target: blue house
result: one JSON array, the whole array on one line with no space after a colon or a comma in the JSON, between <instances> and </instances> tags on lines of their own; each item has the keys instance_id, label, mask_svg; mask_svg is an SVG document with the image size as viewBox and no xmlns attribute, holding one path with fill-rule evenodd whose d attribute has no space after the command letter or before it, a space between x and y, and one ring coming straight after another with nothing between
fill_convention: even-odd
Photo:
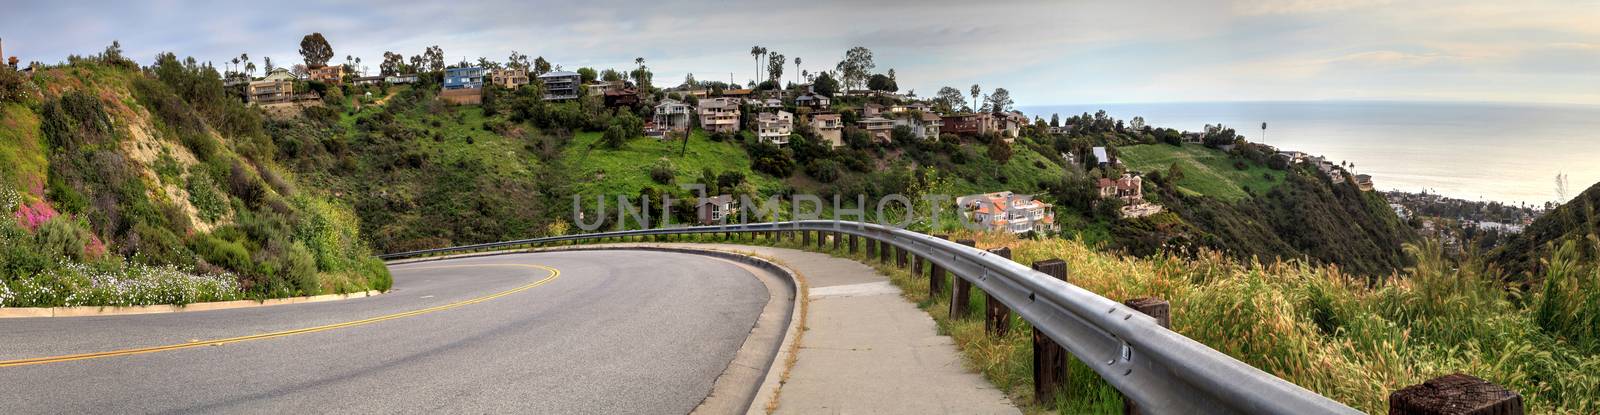
<instances>
[{"instance_id":1,"label":"blue house","mask_svg":"<svg viewBox=\"0 0 1600 415\"><path fill-rule=\"evenodd\" d=\"M483 68L477 67L469 67L465 68L446 68L443 85L443 89L447 90L460 89L479 89L483 87L484 79L486 72Z\"/></svg>"}]
</instances>

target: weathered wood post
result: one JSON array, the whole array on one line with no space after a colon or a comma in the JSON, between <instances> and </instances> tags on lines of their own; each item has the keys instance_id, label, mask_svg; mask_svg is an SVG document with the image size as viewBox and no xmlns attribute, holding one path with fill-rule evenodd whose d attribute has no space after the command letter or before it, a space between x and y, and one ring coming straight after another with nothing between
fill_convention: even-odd
<instances>
[{"instance_id":1,"label":"weathered wood post","mask_svg":"<svg viewBox=\"0 0 1600 415\"><path fill-rule=\"evenodd\" d=\"M827 232L823 231L816 231L816 237L817 235L816 243L816 247L819 251L825 249L825 241L827 238Z\"/></svg>"},{"instance_id":2,"label":"weathered wood post","mask_svg":"<svg viewBox=\"0 0 1600 415\"><path fill-rule=\"evenodd\" d=\"M879 255L878 259L880 263L888 264L891 260L892 252L894 248L887 240L879 240L879 245L878 249Z\"/></svg>"},{"instance_id":3,"label":"weathered wood post","mask_svg":"<svg viewBox=\"0 0 1600 415\"><path fill-rule=\"evenodd\" d=\"M1431 379L1421 384L1410 386L1394 392L1389 397L1389 415L1442 415L1446 414L1479 415L1523 415L1524 409L1520 394L1476 377L1460 373L1456 373Z\"/></svg>"},{"instance_id":4,"label":"weathered wood post","mask_svg":"<svg viewBox=\"0 0 1600 415\"><path fill-rule=\"evenodd\" d=\"M966 316L969 312L968 302L970 297L971 283L959 275L954 275L952 279L952 291L949 314L950 318L954 319ZM959 244L971 247L975 247L975 241L970 239L962 239L955 242Z\"/></svg>"},{"instance_id":5,"label":"weathered wood post","mask_svg":"<svg viewBox=\"0 0 1600 415\"><path fill-rule=\"evenodd\" d=\"M840 249L841 245L841 233L837 231L831 231L831 238L832 250L836 252Z\"/></svg>"},{"instance_id":6,"label":"weathered wood post","mask_svg":"<svg viewBox=\"0 0 1600 415\"><path fill-rule=\"evenodd\" d=\"M1154 318L1161 327L1170 328L1170 306L1169 302L1163 299L1155 297L1145 297L1126 300L1123 304L1139 312ZM1143 412L1139 410L1134 402L1124 397L1124 406L1126 414L1142 414Z\"/></svg>"},{"instance_id":7,"label":"weathered wood post","mask_svg":"<svg viewBox=\"0 0 1600 415\"><path fill-rule=\"evenodd\" d=\"M799 232L801 236L801 243L802 247L810 246L811 242L811 231L800 230Z\"/></svg>"},{"instance_id":8,"label":"weathered wood post","mask_svg":"<svg viewBox=\"0 0 1600 415\"><path fill-rule=\"evenodd\" d=\"M1035 382L1035 397L1040 404L1048 406L1054 402L1056 391L1066 383L1067 351L1035 327L1032 332L1033 346L1033 375ZM1067 269L1065 261L1058 259L1048 259L1032 263L1033 269L1062 281L1067 281Z\"/></svg>"},{"instance_id":9,"label":"weathered wood post","mask_svg":"<svg viewBox=\"0 0 1600 415\"><path fill-rule=\"evenodd\" d=\"M877 257L877 241L870 237L865 237L866 249L866 255L869 261Z\"/></svg>"},{"instance_id":10,"label":"weathered wood post","mask_svg":"<svg viewBox=\"0 0 1600 415\"><path fill-rule=\"evenodd\" d=\"M985 291L985 302L986 306L985 323L986 332L992 336L1002 337L1008 334L1011 321L1010 316L1010 310L999 300L991 293ZM1011 249L1004 247L991 249L988 251L993 254L1011 260Z\"/></svg>"},{"instance_id":11,"label":"weathered wood post","mask_svg":"<svg viewBox=\"0 0 1600 415\"><path fill-rule=\"evenodd\" d=\"M929 260L930 269L929 278L929 299L936 298L939 294L943 292L943 288L945 279L945 271L937 264ZM948 235L938 234L940 235L930 235L936 238L943 239L948 239Z\"/></svg>"},{"instance_id":12,"label":"weathered wood post","mask_svg":"<svg viewBox=\"0 0 1600 415\"><path fill-rule=\"evenodd\" d=\"M896 264L897 268L904 269L908 266L908 258L909 252L903 247L896 247Z\"/></svg>"},{"instance_id":13,"label":"weathered wood post","mask_svg":"<svg viewBox=\"0 0 1600 415\"><path fill-rule=\"evenodd\" d=\"M924 265L924 259L923 255L913 253L911 254L912 260L912 265L911 274L914 279L923 277Z\"/></svg>"},{"instance_id":14,"label":"weathered wood post","mask_svg":"<svg viewBox=\"0 0 1600 415\"><path fill-rule=\"evenodd\" d=\"M854 234L848 235L848 250L849 254L853 255L858 252L858 248L859 236Z\"/></svg>"}]
</instances>

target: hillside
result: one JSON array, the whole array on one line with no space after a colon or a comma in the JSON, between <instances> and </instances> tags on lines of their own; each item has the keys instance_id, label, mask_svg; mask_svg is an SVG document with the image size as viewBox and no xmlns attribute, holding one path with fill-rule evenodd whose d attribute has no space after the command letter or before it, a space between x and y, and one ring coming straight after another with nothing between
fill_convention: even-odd
<instances>
[{"instance_id":1,"label":"hillside","mask_svg":"<svg viewBox=\"0 0 1600 415\"><path fill-rule=\"evenodd\" d=\"M1597 183L1569 201L1539 217L1520 234L1508 239L1504 244L1489 253L1490 261L1502 267L1508 279L1520 281L1540 280L1547 266L1539 260L1548 257L1565 243L1573 242L1579 253L1586 259L1597 258L1596 245L1585 239L1600 234L1600 183Z\"/></svg>"},{"instance_id":2,"label":"hillside","mask_svg":"<svg viewBox=\"0 0 1600 415\"><path fill-rule=\"evenodd\" d=\"M226 96L214 70L167 54L144 71L110 48L105 55L74 59L70 65L46 69L28 79L9 69L0 69L0 113L0 160L0 209L13 220L0 221L0 306L117 305L171 303L347 292L389 288L389 272L368 252L350 210L286 173L263 147L265 139L257 114Z\"/></svg>"},{"instance_id":3,"label":"hillside","mask_svg":"<svg viewBox=\"0 0 1600 415\"><path fill-rule=\"evenodd\" d=\"M1241 200L1256 194L1262 194L1283 182L1284 172L1271 169L1259 163L1246 163L1247 168L1241 169L1234 166L1239 160L1230 156L1226 153L1198 145L1141 144L1119 147L1122 162L1131 170L1147 172L1166 172L1174 165L1179 167L1183 177L1177 182L1177 189L1186 195L1204 195L1230 202Z\"/></svg>"}]
</instances>

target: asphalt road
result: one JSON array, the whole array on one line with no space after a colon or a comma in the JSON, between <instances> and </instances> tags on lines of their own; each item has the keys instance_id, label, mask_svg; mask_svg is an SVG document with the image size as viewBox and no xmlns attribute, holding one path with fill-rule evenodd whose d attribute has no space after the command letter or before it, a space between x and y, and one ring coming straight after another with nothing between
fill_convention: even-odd
<instances>
[{"instance_id":1,"label":"asphalt road","mask_svg":"<svg viewBox=\"0 0 1600 415\"><path fill-rule=\"evenodd\" d=\"M158 315L13 319L0 320L0 361L158 346L325 326L388 316L385 320L284 336L156 352L0 368L0 413L686 413L700 403L746 338L769 297L765 286L745 269L722 260L687 254L633 251L578 251L495 256L392 266L395 289L381 296L332 302ZM418 314L396 314L454 305Z\"/></svg>"}]
</instances>

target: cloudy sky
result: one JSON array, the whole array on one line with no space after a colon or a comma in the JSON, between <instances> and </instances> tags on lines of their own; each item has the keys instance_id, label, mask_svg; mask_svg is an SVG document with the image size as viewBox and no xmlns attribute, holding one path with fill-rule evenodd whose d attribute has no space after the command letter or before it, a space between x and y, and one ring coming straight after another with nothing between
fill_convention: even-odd
<instances>
[{"instance_id":1,"label":"cloudy sky","mask_svg":"<svg viewBox=\"0 0 1600 415\"><path fill-rule=\"evenodd\" d=\"M565 67L630 68L635 57L644 57L660 84L692 74L699 80L751 80L757 67L748 50L757 44L791 58L784 77L793 77L795 56L808 72L831 69L853 45L872 49L879 72L894 68L901 87L929 97L941 86L1008 88L1019 105L1141 102L1350 99L1493 101L1600 104L1600 1L1378 1L1356 0L1212 1L843 1L504 1L260 2L167 1L30 1L10 4L0 18L5 53L29 61L58 62L70 54L92 54L119 39L128 55L143 63L162 50L218 63L247 52L258 63L266 55L281 65L296 62L299 37L311 32L323 32L339 56L356 55L374 69L384 50L416 55L429 45L440 45L452 61L483 56L503 61L513 50L545 58Z\"/></svg>"}]
</instances>

